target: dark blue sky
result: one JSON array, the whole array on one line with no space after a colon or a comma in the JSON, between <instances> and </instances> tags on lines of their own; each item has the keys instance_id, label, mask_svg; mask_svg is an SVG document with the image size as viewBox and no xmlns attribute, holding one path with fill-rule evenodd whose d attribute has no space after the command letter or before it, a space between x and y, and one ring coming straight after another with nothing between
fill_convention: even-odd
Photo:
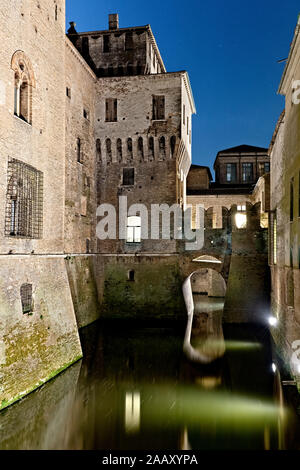
<instances>
[{"instance_id":1,"label":"dark blue sky","mask_svg":"<svg viewBox=\"0 0 300 470\"><path fill-rule=\"evenodd\" d=\"M193 163L212 166L217 152L222 149L242 144L268 147L278 117L284 106L284 98L276 94L284 65L276 61L287 57L300 9L300 2L295 0L213 0L153 0L146 2L139 0L67 0L67 22L74 20L77 24L77 31L88 31L108 28L108 13L118 12L120 17L120 27L144 25L150 23L168 71L185 70L189 73L198 114L193 119Z\"/></svg>"}]
</instances>

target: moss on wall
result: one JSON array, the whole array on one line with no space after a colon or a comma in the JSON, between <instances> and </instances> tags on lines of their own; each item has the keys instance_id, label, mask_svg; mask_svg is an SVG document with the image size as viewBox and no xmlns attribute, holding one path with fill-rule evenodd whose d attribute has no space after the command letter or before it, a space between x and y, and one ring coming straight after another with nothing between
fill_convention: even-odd
<instances>
[{"instance_id":1,"label":"moss on wall","mask_svg":"<svg viewBox=\"0 0 300 470\"><path fill-rule=\"evenodd\" d=\"M130 262L124 262L124 260L113 261L105 266L103 301L104 312L105 316L121 317L158 318L163 318L170 317L175 318L185 314L185 310L182 295L182 284L183 280L177 262L169 263L163 259L149 260L138 258ZM134 281L129 281L128 276L129 271L134 271Z\"/></svg>"},{"instance_id":2,"label":"moss on wall","mask_svg":"<svg viewBox=\"0 0 300 470\"><path fill-rule=\"evenodd\" d=\"M69 257L65 259L72 298L75 312L78 326L78 328L84 327L98 319L100 314L100 308L94 274L93 257Z\"/></svg>"}]
</instances>

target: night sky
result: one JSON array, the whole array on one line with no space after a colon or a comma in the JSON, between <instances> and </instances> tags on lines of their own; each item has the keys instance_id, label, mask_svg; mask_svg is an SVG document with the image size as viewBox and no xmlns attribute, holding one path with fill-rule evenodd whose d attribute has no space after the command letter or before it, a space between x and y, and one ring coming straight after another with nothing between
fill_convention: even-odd
<instances>
[{"instance_id":1,"label":"night sky","mask_svg":"<svg viewBox=\"0 0 300 470\"><path fill-rule=\"evenodd\" d=\"M296 0L251 0L246 1L236 0L187 0L153 0L145 2L138 0L67 0L67 28L70 21L75 21L78 32L108 29L108 13L119 13L120 27L135 26L150 24L162 55L167 71L187 70L191 81L197 112L193 119L193 163L212 166L217 152L223 149L241 144L268 147L277 120L284 106L284 99L277 92L284 64L276 62L287 57L300 9L300 2Z\"/></svg>"}]
</instances>

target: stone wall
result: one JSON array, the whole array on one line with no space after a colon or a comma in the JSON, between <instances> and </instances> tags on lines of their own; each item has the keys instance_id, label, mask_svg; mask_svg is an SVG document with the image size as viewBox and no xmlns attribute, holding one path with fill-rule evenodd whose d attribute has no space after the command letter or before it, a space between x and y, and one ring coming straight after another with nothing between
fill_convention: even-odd
<instances>
[{"instance_id":1,"label":"stone wall","mask_svg":"<svg viewBox=\"0 0 300 470\"><path fill-rule=\"evenodd\" d=\"M25 395L42 384L77 360L82 356L81 348L71 294L68 282L66 267L63 258L48 257L22 257L12 256L0 258L0 376L0 409L6 406ZM21 284L32 283L33 293L33 307L31 312L23 314L20 293Z\"/></svg>"},{"instance_id":2,"label":"stone wall","mask_svg":"<svg viewBox=\"0 0 300 470\"><path fill-rule=\"evenodd\" d=\"M101 307L101 317L117 318L156 319L170 319L175 320L185 315L185 310L182 295L182 285L184 278L181 271L180 260L178 256L142 256L125 255L111 256L97 256L96 279ZM130 280L130 271L133 271L133 280Z\"/></svg>"},{"instance_id":3,"label":"stone wall","mask_svg":"<svg viewBox=\"0 0 300 470\"><path fill-rule=\"evenodd\" d=\"M66 88L68 88L68 97L65 92L66 114L65 126L66 130L66 146L65 150L66 164L65 191L65 232L64 249L66 253L79 253L94 252L96 243L95 235L96 194L95 185L95 172L96 150L94 137L95 115L95 84L96 78L94 74L68 39L66 39ZM80 139L80 149L78 149L78 139Z\"/></svg>"}]
</instances>

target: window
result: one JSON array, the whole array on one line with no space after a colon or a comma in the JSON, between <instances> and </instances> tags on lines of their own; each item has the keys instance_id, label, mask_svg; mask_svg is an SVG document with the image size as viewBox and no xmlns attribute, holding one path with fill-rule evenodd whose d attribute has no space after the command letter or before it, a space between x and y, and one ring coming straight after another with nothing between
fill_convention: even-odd
<instances>
[{"instance_id":1,"label":"window","mask_svg":"<svg viewBox=\"0 0 300 470\"><path fill-rule=\"evenodd\" d=\"M230 164L226 164L226 181L229 182L236 182L237 172L236 168L236 164L234 163L228 163Z\"/></svg>"},{"instance_id":2,"label":"window","mask_svg":"<svg viewBox=\"0 0 300 470\"><path fill-rule=\"evenodd\" d=\"M85 109L83 109L83 117L88 120L89 120L89 112Z\"/></svg>"},{"instance_id":3,"label":"window","mask_svg":"<svg viewBox=\"0 0 300 470\"><path fill-rule=\"evenodd\" d=\"M294 178L292 178L290 182L290 221L293 221L294 219Z\"/></svg>"},{"instance_id":4,"label":"window","mask_svg":"<svg viewBox=\"0 0 300 470\"><path fill-rule=\"evenodd\" d=\"M111 141L108 137L106 140L106 161L107 163L111 163L112 161L112 156Z\"/></svg>"},{"instance_id":5,"label":"window","mask_svg":"<svg viewBox=\"0 0 300 470\"><path fill-rule=\"evenodd\" d=\"M140 137L138 139L138 156L141 162L144 158L144 152L143 139L144 138Z\"/></svg>"},{"instance_id":6,"label":"window","mask_svg":"<svg viewBox=\"0 0 300 470\"><path fill-rule=\"evenodd\" d=\"M5 235L9 237L15 237L37 239L42 238L43 212L43 174L31 166L12 158L8 163L8 184L6 200L5 231Z\"/></svg>"},{"instance_id":7,"label":"window","mask_svg":"<svg viewBox=\"0 0 300 470\"><path fill-rule=\"evenodd\" d=\"M77 161L78 163L82 163L82 159L81 144L81 139L79 138L77 138Z\"/></svg>"},{"instance_id":8,"label":"window","mask_svg":"<svg viewBox=\"0 0 300 470\"><path fill-rule=\"evenodd\" d=\"M155 120L164 120L165 118L165 96L153 96L153 114L152 119Z\"/></svg>"},{"instance_id":9,"label":"window","mask_svg":"<svg viewBox=\"0 0 300 470\"><path fill-rule=\"evenodd\" d=\"M104 35L103 38L103 52L105 53L110 52L110 36L108 35Z\"/></svg>"},{"instance_id":10,"label":"window","mask_svg":"<svg viewBox=\"0 0 300 470\"><path fill-rule=\"evenodd\" d=\"M243 163L242 166L242 181L245 182L252 182L253 180L253 164L251 163Z\"/></svg>"},{"instance_id":11,"label":"window","mask_svg":"<svg viewBox=\"0 0 300 470\"><path fill-rule=\"evenodd\" d=\"M129 243L140 243L141 241L141 217L137 216L131 216L127 218L127 233L126 242Z\"/></svg>"},{"instance_id":12,"label":"window","mask_svg":"<svg viewBox=\"0 0 300 470\"><path fill-rule=\"evenodd\" d=\"M100 139L96 139L96 157L98 162L101 162L102 160L101 143Z\"/></svg>"},{"instance_id":13,"label":"window","mask_svg":"<svg viewBox=\"0 0 300 470\"><path fill-rule=\"evenodd\" d=\"M148 145L149 157L150 160L154 159L154 139L151 135L151 137L149 137Z\"/></svg>"},{"instance_id":14,"label":"window","mask_svg":"<svg viewBox=\"0 0 300 470\"><path fill-rule=\"evenodd\" d=\"M55 5L55 21L57 21L58 17L58 7L59 6Z\"/></svg>"},{"instance_id":15,"label":"window","mask_svg":"<svg viewBox=\"0 0 300 470\"><path fill-rule=\"evenodd\" d=\"M242 205L237 205L237 212L235 216L235 220L236 226L238 229L245 229L247 225L246 204L240 204Z\"/></svg>"},{"instance_id":16,"label":"window","mask_svg":"<svg viewBox=\"0 0 300 470\"><path fill-rule=\"evenodd\" d=\"M129 138L127 140L127 156L128 160L132 160L133 158L133 149L132 140L133 139Z\"/></svg>"},{"instance_id":17,"label":"window","mask_svg":"<svg viewBox=\"0 0 300 470\"><path fill-rule=\"evenodd\" d=\"M134 270L130 270L128 273L128 281L134 282L135 280L135 272Z\"/></svg>"},{"instance_id":18,"label":"window","mask_svg":"<svg viewBox=\"0 0 300 470\"><path fill-rule=\"evenodd\" d=\"M33 301L32 288L32 284L22 284L20 288L20 293L22 308L22 313L25 314L29 314L33 312Z\"/></svg>"},{"instance_id":19,"label":"window","mask_svg":"<svg viewBox=\"0 0 300 470\"><path fill-rule=\"evenodd\" d=\"M117 156L117 157L119 164L122 160L122 141L119 137L116 142Z\"/></svg>"},{"instance_id":20,"label":"window","mask_svg":"<svg viewBox=\"0 0 300 470\"><path fill-rule=\"evenodd\" d=\"M123 168L123 185L125 186L129 186L134 185L134 177L135 173L134 168Z\"/></svg>"},{"instance_id":21,"label":"window","mask_svg":"<svg viewBox=\"0 0 300 470\"><path fill-rule=\"evenodd\" d=\"M269 173L270 171L270 163L268 162L263 162L258 164L258 175L261 176L266 173Z\"/></svg>"},{"instance_id":22,"label":"window","mask_svg":"<svg viewBox=\"0 0 300 470\"><path fill-rule=\"evenodd\" d=\"M18 117L30 124L32 123L32 88L35 87L35 80L31 64L29 60L22 51L17 51L12 58L11 67L14 71L14 114Z\"/></svg>"},{"instance_id":23,"label":"window","mask_svg":"<svg viewBox=\"0 0 300 470\"><path fill-rule=\"evenodd\" d=\"M71 88L67 87L66 88L66 95L70 100L71 98Z\"/></svg>"},{"instance_id":24,"label":"window","mask_svg":"<svg viewBox=\"0 0 300 470\"><path fill-rule=\"evenodd\" d=\"M125 36L125 49L126 51L133 50L133 33L131 32L127 32Z\"/></svg>"},{"instance_id":25,"label":"window","mask_svg":"<svg viewBox=\"0 0 300 470\"><path fill-rule=\"evenodd\" d=\"M176 141L176 136L171 136L170 141L170 147L171 153L171 157L174 157L175 153Z\"/></svg>"},{"instance_id":26,"label":"window","mask_svg":"<svg viewBox=\"0 0 300 470\"><path fill-rule=\"evenodd\" d=\"M109 98L107 99L106 100L106 119L105 117L106 122L117 122L117 99Z\"/></svg>"},{"instance_id":27,"label":"window","mask_svg":"<svg viewBox=\"0 0 300 470\"><path fill-rule=\"evenodd\" d=\"M183 105L183 125L185 125L185 105Z\"/></svg>"},{"instance_id":28,"label":"window","mask_svg":"<svg viewBox=\"0 0 300 470\"><path fill-rule=\"evenodd\" d=\"M159 154L162 159L165 159L166 154L165 143L165 137L163 136L161 136L159 140Z\"/></svg>"}]
</instances>

